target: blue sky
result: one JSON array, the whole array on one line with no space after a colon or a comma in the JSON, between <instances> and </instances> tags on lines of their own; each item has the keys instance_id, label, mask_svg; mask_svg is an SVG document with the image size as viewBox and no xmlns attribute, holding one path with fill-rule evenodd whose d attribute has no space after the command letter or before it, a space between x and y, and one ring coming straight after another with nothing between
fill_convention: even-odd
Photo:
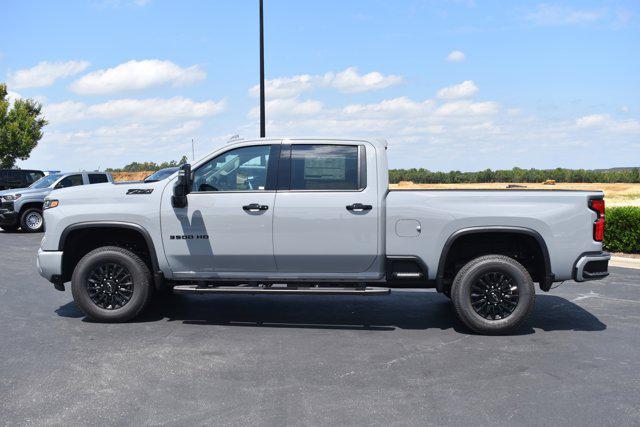
<instances>
[{"instance_id":1,"label":"blue sky","mask_svg":"<svg viewBox=\"0 0 640 427\"><path fill-rule=\"evenodd\" d=\"M423 167L436 170L524 167L528 168L640 166L640 1L525 2L483 1L301 1L265 0L268 136L384 137L390 142L390 167ZM257 1L189 1L133 0L30 2L9 0L3 3L4 20L0 30L0 80L8 83L12 97L32 97L42 102L49 123L44 138L30 159L19 165L47 169L89 169L121 166L131 161L164 161L190 154L191 138L196 140L196 158L204 155L233 135L249 138L258 136L257 100L255 88L258 80Z\"/></svg>"}]
</instances>

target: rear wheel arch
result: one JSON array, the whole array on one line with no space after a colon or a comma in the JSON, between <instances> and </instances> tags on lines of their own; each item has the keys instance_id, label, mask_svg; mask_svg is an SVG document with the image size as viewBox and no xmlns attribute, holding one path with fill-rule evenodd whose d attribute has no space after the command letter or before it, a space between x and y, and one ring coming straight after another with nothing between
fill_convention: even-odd
<instances>
[{"instance_id":1,"label":"rear wheel arch","mask_svg":"<svg viewBox=\"0 0 640 427\"><path fill-rule=\"evenodd\" d=\"M454 263L464 264L469 260L478 256L493 254L509 256L524 264L531 276L539 283L542 290L548 291L554 279L551 267L549 252L544 238L535 230L523 227L482 226L461 229L453 233L447 240L443 247L438 266L436 277L436 287L439 292L445 292L457 272ZM509 243L516 247L520 245L527 249L532 258L529 263L515 257ZM476 245L476 253L473 249L464 248L469 251L468 259L458 251L466 242L471 246ZM498 239L494 241L489 239Z\"/></svg>"},{"instance_id":2,"label":"rear wheel arch","mask_svg":"<svg viewBox=\"0 0 640 427\"><path fill-rule=\"evenodd\" d=\"M63 252L63 281L70 280L73 270L82 257L96 248L103 246L118 246L132 251L146 262L154 278L156 287L160 287L163 281L161 277L157 255L153 241L148 231L143 227L135 223L119 222L99 222L89 222L76 224L69 226L62 232L58 246L58 250Z\"/></svg>"}]
</instances>

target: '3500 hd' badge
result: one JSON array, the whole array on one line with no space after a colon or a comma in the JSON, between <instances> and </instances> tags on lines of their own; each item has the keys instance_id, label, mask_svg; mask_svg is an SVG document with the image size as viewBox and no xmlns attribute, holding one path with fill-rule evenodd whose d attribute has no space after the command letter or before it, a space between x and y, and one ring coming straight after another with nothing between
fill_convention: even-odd
<instances>
[{"instance_id":1,"label":"'3500 hd' badge","mask_svg":"<svg viewBox=\"0 0 640 427\"><path fill-rule=\"evenodd\" d=\"M170 240L208 240L210 236L206 235L171 235L169 236Z\"/></svg>"}]
</instances>

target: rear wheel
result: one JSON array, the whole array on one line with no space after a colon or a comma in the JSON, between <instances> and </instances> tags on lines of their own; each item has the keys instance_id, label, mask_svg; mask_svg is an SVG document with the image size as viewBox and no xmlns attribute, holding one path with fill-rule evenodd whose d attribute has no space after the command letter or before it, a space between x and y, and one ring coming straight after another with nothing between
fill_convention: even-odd
<instances>
[{"instance_id":1,"label":"rear wheel","mask_svg":"<svg viewBox=\"0 0 640 427\"><path fill-rule=\"evenodd\" d=\"M44 220L42 210L36 208L32 208L24 211L21 216L20 225L23 232L28 232L32 233L39 232L43 231L44 227Z\"/></svg>"},{"instance_id":2,"label":"rear wheel","mask_svg":"<svg viewBox=\"0 0 640 427\"><path fill-rule=\"evenodd\" d=\"M148 304L152 293L152 283L149 269L142 259L132 252L119 247L108 246L96 249L83 257L74 270L72 278L72 291L75 302L86 315L95 320L105 322L122 322L130 320L137 316Z\"/></svg>"},{"instance_id":3,"label":"rear wheel","mask_svg":"<svg viewBox=\"0 0 640 427\"><path fill-rule=\"evenodd\" d=\"M512 331L520 327L532 312L535 299L535 290L532 279L526 269L519 263L513 259L502 255L488 255L471 260L457 274L451 289L451 296L456 313L460 319L467 327L475 332L483 334L500 334Z\"/></svg>"}]
</instances>

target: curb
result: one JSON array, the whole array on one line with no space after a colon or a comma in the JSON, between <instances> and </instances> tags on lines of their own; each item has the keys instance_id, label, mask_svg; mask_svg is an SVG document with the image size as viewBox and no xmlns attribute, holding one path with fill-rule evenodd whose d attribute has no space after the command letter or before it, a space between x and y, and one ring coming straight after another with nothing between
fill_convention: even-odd
<instances>
[{"instance_id":1,"label":"curb","mask_svg":"<svg viewBox=\"0 0 640 427\"><path fill-rule=\"evenodd\" d=\"M636 258L628 258L624 257L612 256L609 263L610 266L617 267L640 269L640 259Z\"/></svg>"}]
</instances>

